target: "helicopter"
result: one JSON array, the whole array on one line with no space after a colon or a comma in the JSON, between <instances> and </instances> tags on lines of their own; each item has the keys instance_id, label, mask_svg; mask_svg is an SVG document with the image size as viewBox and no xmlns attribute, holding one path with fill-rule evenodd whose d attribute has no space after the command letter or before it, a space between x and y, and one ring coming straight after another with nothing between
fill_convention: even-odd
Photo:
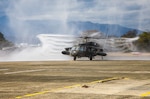
<instances>
[{"instance_id":1,"label":"helicopter","mask_svg":"<svg viewBox=\"0 0 150 99\"><path fill-rule=\"evenodd\" d=\"M86 36L84 37L79 37L82 38L84 42L74 45L75 46L65 48L65 50L61 52L63 53L61 54L68 55L72 56L74 61L78 58L84 57L88 57L90 61L91 59L92 61L95 56L101 56L103 60L103 56L105 56L108 54L106 53L105 53L102 47L97 43L93 41L88 40L90 39L94 39L91 37Z\"/></svg>"},{"instance_id":2,"label":"helicopter","mask_svg":"<svg viewBox=\"0 0 150 99\"><path fill-rule=\"evenodd\" d=\"M90 59L88 60L92 60L96 57L94 56L101 56L102 60L103 60L104 56L106 56L112 52L123 52L121 53L128 52L133 52L137 50L135 48L133 42L139 39L139 37L131 38L121 38L109 37L104 34L101 32L93 30L89 30L84 32L78 36L72 35L48 34L39 34L37 37L41 40L42 44L42 47L44 50L48 48L48 52L55 54L61 53L64 55L72 56L74 61L75 60L78 58L87 57Z\"/></svg>"}]
</instances>

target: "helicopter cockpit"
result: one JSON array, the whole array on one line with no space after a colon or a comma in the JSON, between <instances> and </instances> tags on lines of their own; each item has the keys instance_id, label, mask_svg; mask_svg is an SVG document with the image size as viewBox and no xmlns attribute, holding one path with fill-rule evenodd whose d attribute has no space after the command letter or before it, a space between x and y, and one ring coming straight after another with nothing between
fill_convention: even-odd
<instances>
[{"instance_id":1,"label":"helicopter cockpit","mask_svg":"<svg viewBox=\"0 0 150 99\"><path fill-rule=\"evenodd\" d=\"M86 47L81 45L75 45L77 46L73 46L71 50L71 55L74 56L82 52L85 52L86 51Z\"/></svg>"}]
</instances>

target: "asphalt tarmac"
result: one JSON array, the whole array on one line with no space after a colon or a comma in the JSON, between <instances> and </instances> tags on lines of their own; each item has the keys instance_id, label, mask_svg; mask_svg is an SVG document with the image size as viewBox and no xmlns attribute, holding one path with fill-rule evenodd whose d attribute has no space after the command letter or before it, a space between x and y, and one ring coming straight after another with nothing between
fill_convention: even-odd
<instances>
[{"instance_id":1,"label":"asphalt tarmac","mask_svg":"<svg viewBox=\"0 0 150 99\"><path fill-rule=\"evenodd\" d=\"M150 61L138 60L130 61L132 60L128 60L100 61L93 61L80 60L76 61L35 61L13 62L0 62L0 99L149 99L150 97Z\"/></svg>"}]
</instances>

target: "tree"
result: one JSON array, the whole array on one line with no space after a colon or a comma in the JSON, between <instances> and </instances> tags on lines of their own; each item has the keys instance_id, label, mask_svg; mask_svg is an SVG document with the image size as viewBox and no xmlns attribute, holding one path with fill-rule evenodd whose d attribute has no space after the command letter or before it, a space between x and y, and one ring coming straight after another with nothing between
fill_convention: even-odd
<instances>
[{"instance_id":1,"label":"tree","mask_svg":"<svg viewBox=\"0 0 150 99\"><path fill-rule=\"evenodd\" d=\"M137 35L137 30L133 30L129 31L121 36L121 37L132 38L136 37Z\"/></svg>"},{"instance_id":2,"label":"tree","mask_svg":"<svg viewBox=\"0 0 150 99\"><path fill-rule=\"evenodd\" d=\"M150 52L150 32L143 32L143 33L139 35L139 38L136 43L138 47L138 49L148 51Z\"/></svg>"},{"instance_id":3,"label":"tree","mask_svg":"<svg viewBox=\"0 0 150 99\"><path fill-rule=\"evenodd\" d=\"M0 41L5 41L4 35L0 32Z\"/></svg>"},{"instance_id":4,"label":"tree","mask_svg":"<svg viewBox=\"0 0 150 99\"><path fill-rule=\"evenodd\" d=\"M1 49L5 47L11 47L15 45L11 42L5 39L4 35L0 32L0 49Z\"/></svg>"}]
</instances>

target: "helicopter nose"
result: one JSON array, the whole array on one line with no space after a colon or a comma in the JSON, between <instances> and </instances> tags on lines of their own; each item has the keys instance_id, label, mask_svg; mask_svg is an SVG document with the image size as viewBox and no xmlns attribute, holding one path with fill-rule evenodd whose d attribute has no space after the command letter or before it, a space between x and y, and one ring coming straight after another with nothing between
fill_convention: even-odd
<instances>
[{"instance_id":1,"label":"helicopter nose","mask_svg":"<svg viewBox=\"0 0 150 99\"><path fill-rule=\"evenodd\" d=\"M73 50L71 53L72 57L73 56L77 55L77 51Z\"/></svg>"},{"instance_id":2,"label":"helicopter nose","mask_svg":"<svg viewBox=\"0 0 150 99\"><path fill-rule=\"evenodd\" d=\"M98 53L98 55L103 56L107 56L107 54L105 53Z\"/></svg>"},{"instance_id":3,"label":"helicopter nose","mask_svg":"<svg viewBox=\"0 0 150 99\"><path fill-rule=\"evenodd\" d=\"M71 54L67 51L62 51L62 54L67 55Z\"/></svg>"}]
</instances>

